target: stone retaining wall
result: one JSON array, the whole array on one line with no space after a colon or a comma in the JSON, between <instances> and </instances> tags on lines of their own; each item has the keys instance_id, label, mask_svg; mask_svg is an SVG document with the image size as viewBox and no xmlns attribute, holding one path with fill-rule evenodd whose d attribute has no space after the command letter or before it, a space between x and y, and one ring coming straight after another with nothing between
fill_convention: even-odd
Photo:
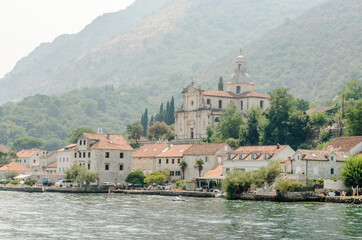
<instances>
[{"instance_id":1,"label":"stone retaining wall","mask_svg":"<svg viewBox=\"0 0 362 240\"><path fill-rule=\"evenodd\" d=\"M187 191L177 191L157 190L114 190L113 193L135 194L155 195L174 196L178 196L197 197L215 197L215 194L211 192L207 192Z\"/></svg>"}]
</instances>

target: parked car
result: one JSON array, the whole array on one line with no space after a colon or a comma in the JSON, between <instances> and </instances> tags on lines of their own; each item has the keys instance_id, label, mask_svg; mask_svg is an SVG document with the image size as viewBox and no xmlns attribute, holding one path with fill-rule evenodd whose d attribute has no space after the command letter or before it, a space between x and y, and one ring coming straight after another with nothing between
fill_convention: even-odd
<instances>
[{"instance_id":1,"label":"parked car","mask_svg":"<svg viewBox=\"0 0 362 240\"><path fill-rule=\"evenodd\" d=\"M62 179L55 183L55 186L59 187L72 188L73 186L77 186L78 185L70 180L68 180Z\"/></svg>"},{"instance_id":2,"label":"parked car","mask_svg":"<svg viewBox=\"0 0 362 240\"><path fill-rule=\"evenodd\" d=\"M171 190L172 189L172 185L170 184L161 184L163 185L159 185L158 188L160 190Z\"/></svg>"},{"instance_id":3,"label":"parked car","mask_svg":"<svg viewBox=\"0 0 362 240\"><path fill-rule=\"evenodd\" d=\"M54 185L54 181L46 180L48 181L44 181L43 184L43 186L50 186Z\"/></svg>"}]
</instances>

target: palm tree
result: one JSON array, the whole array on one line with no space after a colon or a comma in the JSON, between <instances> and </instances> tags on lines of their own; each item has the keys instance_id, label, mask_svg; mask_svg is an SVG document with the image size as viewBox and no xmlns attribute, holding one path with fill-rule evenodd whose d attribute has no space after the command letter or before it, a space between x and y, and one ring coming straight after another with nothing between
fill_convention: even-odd
<instances>
[{"instance_id":1,"label":"palm tree","mask_svg":"<svg viewBox=\"0 0 362 240\"><path fill-rule=\"evenodd\" d=\"M201 176L201 171L203 170L203 166L204 162L202 159L198 159L196 162L196 166L198 167L199 175L200 178Z\"/></svg>"},{"instance_id":2,"label":"palm tree","mask_svg":"<svg viewBox=\"0 0 362 240\"><path fill-rule=\"evenodd\" d=\"M187 164L184 160L182 161L181 161L179 165L181 169L183 177L184 180L185 178L185 170L187 166Z\"/></svg>"}]
</instances>

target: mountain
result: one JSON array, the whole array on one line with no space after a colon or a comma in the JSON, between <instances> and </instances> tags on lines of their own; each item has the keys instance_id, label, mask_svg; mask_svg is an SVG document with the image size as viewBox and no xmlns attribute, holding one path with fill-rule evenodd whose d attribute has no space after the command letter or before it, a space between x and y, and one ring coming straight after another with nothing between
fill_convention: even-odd
<instances>
[{"instance_id":1,"label":"mountain","mask_svg":"<svg viewBox=\"0 0 362 240\"><path fill-rule=\"evenodd\" d=\"M132 83L140 84L148 80L162 78L166 75L181 72L191 73L213 62L218 56L226 54L231 49L237 48L261 36L282 23L287 19L292 19L323 0L230 0L226 1L212 0L137 0L131 7L116 13L106 14L98 18L77 34L60 36L51 43L42 44L30 54L19 61L13 70L0 81L0 103L10 100L18 100L23 97L39 93L48 95L72 90L78 88L112 84L116 86Z\"/></svg>"},{"instance_id":2,"label":"mountain","mask_svg":"<svg viewBox=\"0 0 362 240\"><path fill-rule=\"evenodd\" d=\"M362 37L361 33L362 25L362 1L356 0L341 1L337 0L330 0L313 8L294 19L285 21L282 25L254 41L252 41L244 46L244 56L247 61L247 70L253 78L259 91L265 92L280 86L288 87L295 96L315 101L333 98L338 90L348 81L355 78L362 79ZM235 48L234 50L216 60L216 61L200 70L196 76L206 82L216 79L221 75L227 78L232 72L233 60L238 52Z\"/></svg>"}]
</instances>

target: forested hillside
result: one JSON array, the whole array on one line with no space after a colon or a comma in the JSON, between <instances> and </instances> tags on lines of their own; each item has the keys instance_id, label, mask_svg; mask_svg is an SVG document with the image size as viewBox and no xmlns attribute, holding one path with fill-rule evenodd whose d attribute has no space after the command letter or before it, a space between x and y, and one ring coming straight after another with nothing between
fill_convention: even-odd
<instances>
[{"instance_id":1,"label":"forested hillside","mask_svg":"<svg viewBox=\"0 0 362 240\"><path fill-rule=\"evenodd\" d=\"M0 102L36 94L55 94L86 86L98 86L106 84L112 84L119 86L130 83L140 83L154 78L161 79L166 75L178 72L191 73L212 62L219 56L227 53L230 49L237 48L261 36L282 23L287 19L294 18L323 0L257 0L230 0L226 1L212 0L137 0L134 6L124 11L105 15L97 19L78 34L61 36L52 43L42 44L27 57L23 58L16 66L0 83Z\"/></svg>"},{"instance_id":2,"label":"forested hillside","mask_svg":"<svg viewBox=\"0 0 362 240\"><path fill-rule=\"evenodd\" d=\"M322 99L333 98L338 90L348 81L357 78L362 79L362 37L361 33L362 25L362 1L356 0L341 1L337 0L330 0L310 10L293 20L288 20L279 27L258 39L246 45L243 53L247 61L247 69L255 81L257 88L264 92L278 86L284 86L290 88L292 93L296 96L318 101ZM224 79L231 75L232 71L230 67L239 50L235 50L219 59L214 63L199 71L198 78L208 80L217 78L221 75L225 76Z\"/></svg>"}]
</instances>

